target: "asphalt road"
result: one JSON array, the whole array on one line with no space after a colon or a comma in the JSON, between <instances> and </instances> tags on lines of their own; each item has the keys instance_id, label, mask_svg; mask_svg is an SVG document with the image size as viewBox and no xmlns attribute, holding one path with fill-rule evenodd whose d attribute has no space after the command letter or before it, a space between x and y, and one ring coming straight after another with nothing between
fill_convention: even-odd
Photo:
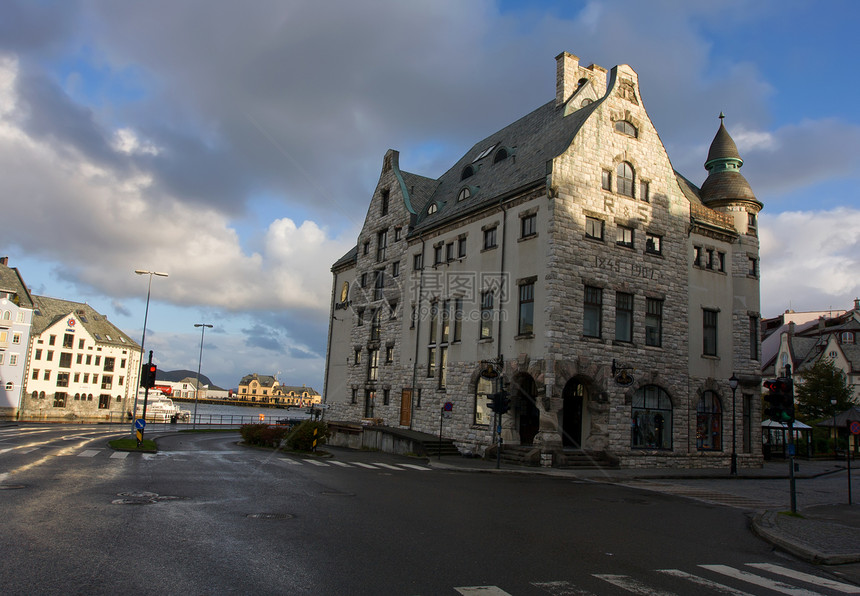
<instances>
[{"instance_id":1,"label":"asphalt road","mask_svg":"<svg viewBox=\"0 0 860 596\"><path fill-rule=\"evenodd\" d=\"M0 585L4 594L285 594L500 595L752 593L825 594L853 593L851 586L827 584L836 577L775 551L748 531L748 518L741 509L688 500L672 494L560 478L454 472L428 468L423 460L370 452L331 450L334 458L308 458L238 446L238 434L166 434L158 438L159 454L115 454L105 444L116 428L68 426L0 428L0 500L4 520L0 528Z\"/></svg>"}]
</instances>

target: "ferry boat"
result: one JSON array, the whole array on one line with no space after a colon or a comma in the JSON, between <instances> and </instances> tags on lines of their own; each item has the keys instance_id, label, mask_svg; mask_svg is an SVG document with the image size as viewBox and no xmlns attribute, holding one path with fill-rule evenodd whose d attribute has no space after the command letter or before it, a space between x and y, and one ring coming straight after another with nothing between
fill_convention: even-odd
<instances>
[{"instance_id":1,"label":"ferry boat","mask_svg":"<svg viewBox=\"0 0 860 596\"><path fill-rule=\"evenodd\" d=\"M170 422L174 420L179 421L189 421L191 418L191 412L180 408L174 404L172 399L160 392L151 390L147 398L146 415L147 422ZM136 418L143 417L144 395L143 390L139 394L136 414Z\"/></svg>"}]
</instances>

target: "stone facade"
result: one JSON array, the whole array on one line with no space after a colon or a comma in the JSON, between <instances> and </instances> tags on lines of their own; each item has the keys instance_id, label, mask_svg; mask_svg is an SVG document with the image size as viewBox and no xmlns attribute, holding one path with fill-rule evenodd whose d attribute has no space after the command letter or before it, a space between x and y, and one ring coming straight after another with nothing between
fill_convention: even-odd
<instances>
[{"instance_id":1,"label":"stone facade","mask_svg":"<svg viewBox=\"0 0 860 596\"><path fill-rule=\"evenodd\" d=\"M478 143L438 180L400 171L397 151L388 151L356 248L333 265L332 317L324 394L330 420L361 420L424 431L454 439L462 451L482 454L493 443L495 426L485 395L505 389L512 405L499 424L504 444L538 447L546 464L563 461L565 452L604 454L626 466L726 466L734 432L741 466L761 463L758 350L752 349L759 310L758 271L749 264L759 258L755 219L761 206L737 171L742 162L722 123L705 164L710 174L701 191L674 170L642 103L637 73L624 64L608 71L598 66L581 67L575 55L557 57L557 99ZM740 381L734 399L728 380L733 374Z\"/></svg>"}]
</instances>

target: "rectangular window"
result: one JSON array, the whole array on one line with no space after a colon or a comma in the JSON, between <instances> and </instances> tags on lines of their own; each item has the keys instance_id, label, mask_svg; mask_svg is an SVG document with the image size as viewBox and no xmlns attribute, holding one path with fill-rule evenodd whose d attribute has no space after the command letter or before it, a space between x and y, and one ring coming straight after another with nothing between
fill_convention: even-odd
<instances>
[{"instance_id":1,"label":"rectangular window","mask_svg":"<svg viewBox=\"0 0 860 596\"><path fill-rule=\"evenodd\" d=\"M376 308L373 312L371 323L370 338L371 341L380 341L380 310Z\"/></svg>"},{"instance_id":2,"label":"rectangular window","mask_svg":"<svg viewBox=\"0 0 860 596\"><path fill-rule=\"evenodd\" d=\"M351 404L356 404L357 402L357 389L353 388L351 391Z\"/></svg>"},{"instance_id":3,"label":"rectangular window","mask_svg":"<svg viewBox=\"0 0 860 596\"><path fill-rule=\"evenodd\" d=\"M64 392L54 392L53 407L61 408L65 408L66 402L67 394Z\"/></svg>"},{"instance_id":4,"label":"rectangular window","mask_svg":"<svg viewBox=\"0 0 860 596\"><path fill-rule=\"evenodd\" d=\"M447 380L447 355L448 347L441 347L439 351L440 352L439 367L439 378L438 389L445 389Z\"/></svg>"},{"instance_id":5,"label":"rectangular window","mask_svg":"<svg viewBox=\"0 0 860 596\"><path fill-rule=\"evenodd\" d=\"M365 241L363 245L363 254L366 255L369 253L369 244L371 244L367 241Z\"/></svg>"},{"instance_id":6,"label":"rectangular window","mask_svg":"<svg viewBox=\"0 0 860 596\"><path fill-rule=\"evenodd\" d=\"M82 364L83 359L83 355L81 354L77 354L76 359L76 364Z\"/></svg>"},{"instance_id":7,"label":"rectangular window","mask_svg":"<svg viewBox=\"0 0 860 596\"><path fill-rule=\"evenodd\" d=\"M662 327L663 305L663 300L651 298L646 298L646 308L645 327L646 345L649 346L661 347L662 343Z\"/></svg>"},{"instance_id":8,"label":"rectangular window","mask_svg":"<svg viewBox=\"0 0 860 596\"><path fill-rule=\"evenodd\" d=\"M694 263L693 263L695 267L702 267L703 265L702 261L703 255L703 248L700 246L694 246Z\"/></svg>"},{"instance_id":9,"label":"rectangular window","mask_svg":"<svg viewBox=\"0 0 860 596\"><path fill-rule=\"evenodd\" d=\"M718 312L715 310L703 309L703 355L716 356L718 348L717 343L717 332Z\"/></svg>"},{"instance_id":10,"label":"rectangular window","mask_svg":"<svg viewBox=\"0 0 860 596\"><path fill-rule=\"evenodd\" d=\"M436 370L435 365L435 360L436 352L435 347L429 347L428 350L428 360L427 377L432 379L435 375Z\"/></svg>"},{"instance_id":11,"label":"rectangular window","mask_svg":"<svg viewBox=\"0 0 860 596\"><path fill-rule=\"evenodd\" d=\"M463 259L466 255L466 244L467 240L465 236L458 239L458 257Z\"/></svg>"},{"instance_id":12,"label":"rectangular window","mask_svg":"<svg viewBox=\"0 0 860 596\"><path fill-rule=\"evenodd\" d=\"M377 253L376 258L377 262L381 262L385 260L386 256L387 242L387 230L385 231L378 232L377 237Z\"/></svg>"},{"instance_id":13,"label":"rectangular window","mask_svg":"<svg viewBox=\"0 0 860 596\"><path fill-rule=\"evenodd\" d=\"M362 288L366 288L367 286L367 272L363 272L360 277L360 287Z\"/></svg>"},{"instance_id":14,"label":"rectangular window","mask_svg":"<svg viewBox=\"0 0 860 596\"><path fill-rule=\"evenodd\" d=\"M374 381L378 380L379 354L379 349L369 349L368 352L368 381Z\"/></svg>"},{"instance_id":15,"label":"rectangular window","mask_svg":"<svg viewBox=\"0 0 860 596\"><path fill-rule=\"evenodd\" d=\"M428 343L435 346L436 340L436 335L438 319L438 312L439 308L438 301L433 301L431 304L431 310L430 315L431 315L429 327L429 336Z\"/></svg>"},{"instance_id":16,"label":"rectangular window","mask_svg":"<svg viewBox=\"0 0 860 596\"><path fill-rule=\"evenodd\" d=\"M356 326L363 326L364 320L364 311L363 309L360 309L356 310L357 321Z\"/></svg>"},{"instance_id":17,"label":"rectangular window","mask_svg":"<svg viewBox=\"0 0 860 596\"><path fill-rule=\"evenodd\" d=\"M396 241L400 241L402 237L402 228L400 227L396 227L394 231L394 240Z\"/></svg>"},{"instance_id":18,"label":"rectangular window","mask_svg":"<svg viewBox=\"0 0 860 596\"><path fill-rule=\"evenodd\" d=\"M33 369L32 376L31 378L34 380L38 380L39 374L39 369Z\"/></svg>"},{"instance_id":19,"label":"rectangular window","mask_svg":"<svg viewBox=\"0 0 860 596\"><path fill-rule=\"evenodd\" d=\"M623 226L617 226L617 237L616 244L624 247L633 248L634 242L634 229Z\"/></svg>"},{"instance_id":20,"label":"rectangular window","mask_svg":"<svg viewBox=\"0 0 860 596\"><path fill-rule=\"evenodd\" d=\"M497 227L493 227L488 229L484 230L484 241L483 246L484 250L494 248L497 246L497 237L496 239Z\"/></svg>"},{"instance_id":21,"label":"rectangular window","mask_svg":"<svg viewBox=\"0 0 860 596\"><path fill-rule=\"evenodd\" d=\"M85 346L85 341L84 339L80 339L78 343L78 349L83 350Z\"/></svg>"},{"instance_id":22,"label":"rectangular window","mask_svg":"<svg viewBox=\"0 0 860 596\"><path fill-rule=\"evenodd\" d=\"M384 294L385 272L383 268L375 272L374 289L374 300L381 300Z\"/></svg>"},{"instance_id":23,"label":"rectangular window","mask_svg":"<svg viewBox=\"0 0 860 596\"><path fill-rule=\"evenodd\" d=\"M35 352L34 359L36 360L40 360L42 355L42 350L40 349L36 349Z\"/></svg>"},{"instance_id":24,"label":"rectangular window","mask_svg":"<svg viewBox=\"0 0 860 596\"><path fill-rule=\"evenodd\" d=\"M399 261L396 261L392 263L392 277L397 278L395 277L399 277L400 263Z\"/></svg>"},{"instance_id":25,"label":"rectangular window","mask_svg":"<svg viewBox=\"0 0 860 596\"><path fill-rule=\"evenodd\" d=\"M69 387L69 380L70 374L65 372L61 372L57 374L56 387Z\"/></svg>"},{"instance_id":26,"label":"rectangular window","mask_svg":"<svg viewBox=\"0 0 860 596\"><path fill-rule=\"evenodd\" d=\"M749 257L749 264L748 275L754 277L758 277L758 264L757 259L753 257Z\"/></svg>"},{"instance_id":27,"label":"rectangular window","mask_svg":"<svg viewBox=\"0 0 860 596\"><path fill-rule=\"evenodd\" d=\"M441 343L448 343L450 331L450 324L449 301L446 300L442 302L441 313Z\"/></svg>"},{"instance_id":28,"label":"rectangular window","mask_svg":"<svg viewBox=\"0 0 860 596\"><path fill-rule=\"evenodd\" d=\"M527 238L536 235L537 231L536 226L536 222L537 218L536 214L531 214L521 218L521 238Z\"/></svg>"},{"instance_id":29,"label":"rectangular window","mask_svg":"<svg viewBox=\"0 0 860 596\"><path fill-rule=\"evenodd\" d=\"M12 366L16 366L17 364L18 358L18 354L10 354L9 359L9 365Z\"/></svg>"},{"instance_id":30,"label":"rectangular window","mask_svg":"<svg viewBox=\"0 0 860 596\"><path fill-rule=\"evenodd\" d=\"M56 337L56 335L50 335L49 338L49 342L48 342L51 346L55 345Z\"/></svg>"},{"instance_id":31,"label":"rectangular window","mask_svg":"<svg viewBox=\"0 0 860 596\"><path fill-rule=\"evenodd\" d=\"M104 363L104 367L103 371L110 372L114 371L115 362L115 358L111 357L106 357Z\"/></svg>"},{"instance_id":32,"label":"rectangular window","mask_svg":"<svg viewBox=\"0 0 860 596\"><path fill-rule=\"evenodd\" d=\"M615 340L625 342L632 342L633 332L633 311L634 297L632 294L617 292L616 297Z\"/></svg>"},{"instance_id":33,"label":"rectangular window","mask_svg":"<svg viewBox=\"0 0 860 596\"><path fill-rule=\"evenodd\" d=\"M720 272L725 272L725 263L726 253L722 252L718 252L716 257L717 261L715 269Z\"/></svg>"},{"instance_id":34,"label":"rectangular window","mask_svg":"<svg viewBox=\"0 0 860 596\"><path fill-rule=\"evenodd\" d=\"M20 344L21 337L21 333L13 333L12 339L12 343L15 344Z\"/></svg>"},{"instance_id":35,"label":"rectangular window","mask_svg":"<svg viewBox=\"0 0 860 596\"><path fill-rule=\"evenodd\" d=\"M586 216L585 234L586 238L601 240L604 238L604 222L597 218Z\"/></svg>"},{"instance_id":36,"label":"rectangular window","mask_svg":"<svg viewBox=\"0 0 860 596\"><path fill-rule=\"evenodd\" d=\"M751 360L759 360L759 320L757 316L751 315L749 318L749 326L750 356Z\"/></svg>"},{"instance_id":37,"label":"rectangular window","mask_svg":"<svg viewBox=\"0 0 860 596\"><path fill-rule=\"evenodd\" d=\"M461 341L463 310L463 298L459 297L454 299L454 320L453 341L457 342Z\"/></svg>"},{"instance_id":38,"label":"rectangular window","mask_svg":"<svg viewBox=\"0 0 860 596\"><path fill-rule=\"evenodd\" d=\"M444 245L440 244L434 247L434 265L437 265L443 262L443 246Z\"/></svg>"},{"instance_id":39,"label":"rectangular window","mask_svg":"<svg viewBox=\"0 0 860 596\"><path fill-rule=\"evenodd\" d=\"M52 350L48 350L46 354L46 360L49 361L53 361L53 356L54 352Z\"/></svg>"},{"instance_id":40,"label":"rectangular window","mask_svg":"<svg viewBox=\"0 0 860 596\"><path fill-rule=\"evenodd\" d=\"M423 254L414 254L413 257L413 270L421 270L423 267Z\"/></svg>"},{"instance_id":41,"label":"rectangular window","mask_svg":"<svg viewBox=\"0 0 860 596\"><path fill-rule=\"evenodd\" d=\"M394 346L386 346L386 363L392 363L394 359Z\"/></svg>"},{"instance_id":42,"label":"rectangular window","mask_svg":"<svg viewBox=\"0 0 860 596\"><path fill-rule=\"evenodd\" d=\"M530 282L519 285L519 306L518 329L518 335L528 335L533 334L534 302L534 282Z\"/></svg>"},{"instance_id":43,"label":"rectangular window","mask_svg":"<svg viewBox=\"0 0 860 596\"><path fill-rule=\"evenodd\" d=\"M50 370L46 370L44 371L43 380L47 381L50 380L51 375L51 371Z\"/></svg>"},{"instance_id":44,"label":"rectangular window","mask_svg":"<svg viewBox=\"0 0 860 596\"><path fill-rule=\"evenodd\" d=\"M384 389L383 392L383 405L389 405L390 401L390 389Z\"/></svg>"},{"instance_id":45,"label":"rectangular window","mask_svg":"<svg viewBox=\"0 0 860 596\"><path fill-rule=\"evenodd\" d=\"M650 202L650 192L649 183L645 181L640 181L639 188L640 186L640 199L646 202Z\"/></svg>"},{"instance_id":46,"label":"rectangular window","mask_svg":"<svg viewBox=\"0 0 860 596\"><path fill-rule=\"evenodd\" d=\"M63 346L65 348L73 348L74 340L74 335L67 333L65 335L64 333Z\"/></svg>"},{"instance_id":47,"label":"rectangular window","mask_svg":"<svg viewBox=\"0 0 860 596\"><path fill-rule=\"evenodd\" d=\"M62 352L60 355L59 363L59 367L64 368L71 368L72 362L72 353Z\"/></svg>"},{"instance_id":48,"label":"rectangular window","mask_svg":"<svg viewBox=\"0 0 860 596\"><path fill-rule=\"evenodd\" d=\"M662 254L662 237L654 234L646 233L646 253L653 254Z\"/></svg>"},{"instance_id":49,"label":"rectangular window","mask_svg":"<svg viewBox=\"0 0 860 596\"><path fill-rule=\"evenodd\" d=\"M481 318L480 339L484 339L492 337L493 296L493 291L486 291L481 293Z\"/></svg>"},{"instance_id":50,"label":"rectangular window","mask_svg":"<svg viewBox=\"0 0 860 596\"><path fill-rule=\"evenodd\" d=\"M381 215L384 216L388 214L389 210L389 190L385 189L381 191Z\"/></svg>"},{"instance_id":51,"label":"rectangular window","mask_svg":"<svg viewBox=\"0 0 860 596\"><path fill-rule=\"evenodd\" d=\"M454 254L454 244L455 243L451 242L446 245L446 261L450 262L454 260L455 259Z\"/></svg>"},{"instance_id":52,"label":"rectangular window","mask_svg":"<svg viewBox=\"0 0 860 596\"><path fill-rule=\"evenodd\" d=\"M104 390L111 390L112 388L112 375L102 375L102 379L101 388Z\"/></svg>"},{"instance_id":53,"label":"rectangular window","mask_svg":"<svg viewBox=\"0 0 860 596\"><path fill-rule=\"evenodd\" d=\"M748 227L751 228L756 228L757 226L757 221L756 214L754 213L748 213Z\"/></svg>"},{"instance_id":54,"label":"rectangular window","mask_svg":"<svg viewBox=\"0 0 860 596\"><path fill-rule=\"evenodd\" d=\"M611 172L607 170L603 170L601 178L601 186L603 190L611 191L611 176L612 176Z\"/></svg>"},{"instance_id":55,"label":"rectangular window","mask_svg":"<svg viewBox=\"0 0 860 596\"><path fill-rule=\"evenodd\" d=\"M362 352L360 348L356 348L354 351L354 364L356 365L360 365L361 363Z\"/></svg>"},{"instance_id":56,"label":"rectangular window","mask_svg":"<svg viewBox=\"0 0 860 596\"><path fill-rule=\"evenodd\" d=\"M583 335L590 337L601 337L602 312L602 289L586 285L584 295L584 306Z\"/></svg>"}]
</instances>

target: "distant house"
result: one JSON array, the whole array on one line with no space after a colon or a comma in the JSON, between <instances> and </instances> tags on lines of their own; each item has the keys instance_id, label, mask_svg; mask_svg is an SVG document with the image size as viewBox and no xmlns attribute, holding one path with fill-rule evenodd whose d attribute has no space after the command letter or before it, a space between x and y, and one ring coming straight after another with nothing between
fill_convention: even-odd
<instances>
[{"instance_id":1,"label":"distant house","mask_svg":"<svg viewBox=\"0 0 860 596\"><path fill-rule=\"evenodd\" d=\"M276 378L270 375L260 375L256 373L252 373L243 377L240 381L236 398L237 400L264 403L272 403L274 393L279 384Z\"/></svg>"},{"instance_id":2,"label":"distant house","mask_svg":"<svg viewBox=\"0 0 860 596\"><path fill-rule=\"evenodd\" d=\"M17 268L8 268L8 258L3 256L0 260L0 418L13 418L17 416L25 375L26 359L26 351L30 335L33 309L33 301Z\"/></svg>"},{"instance_id":3,"label":"distant house","mask_svg":"<svg viewBox=\"0 0 860 596\"><path fill-rule=\"evenodd\" d=\"M94 418L119 419L131 416L140 367L140 346L105 317L87 304L41 296L32 296L34 306L25 377L25 389L21 399L20 412L22 418L50 419L55 418Z\"/></svg>"},{"instance_id":4,"label":"distant house","mask_svg":"<svg viewBox=\"0 0 860 596\"><path fill-rule=\"evenodd\" d=\"M312 388L304 385L300 386L293 386L281 385L276 388L275 398L278 404L297 407L304 407L321 403L322 398L320 394Z\"/></svg>"}]
</instances>

